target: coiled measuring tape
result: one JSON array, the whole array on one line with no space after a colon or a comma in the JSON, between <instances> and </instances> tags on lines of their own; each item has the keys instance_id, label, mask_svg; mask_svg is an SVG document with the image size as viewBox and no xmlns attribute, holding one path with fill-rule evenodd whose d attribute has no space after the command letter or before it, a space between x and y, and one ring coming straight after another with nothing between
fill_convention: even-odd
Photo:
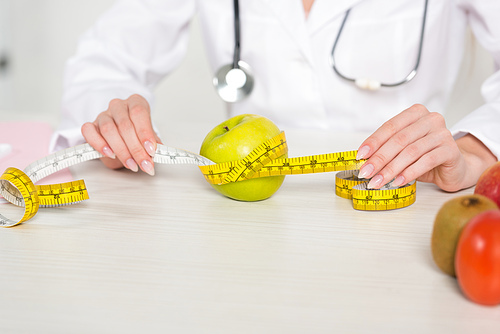
<instances>
[{"instance_id":1,"label":"coiled measuring tape","mask_svg":"<svg viewBox=\"0 0 500 334\"><path fill-rule=\"evenodd\" d=\"M356 171L366 160L356 160L357 151L350 151L292 158L281 158L288 150L284 132L281 133L255 148L248 156L241 160L216 164L207 158L188 151L158 144L153 162L164 164L191 164L198 165L206 180L212 184L224 184L262 177L343 171L336 175L336 194L344 198L352 199L354 208L360 210L387 210L406 207L414 203L416 196L416 182L392 189L389 184L378 190L367 189L367 179L358 179ZM37 212L40 207L52 207L77 203L90 198L83 180L51 185L34 185L41 179L62 169L87 161L105 157L88 144L82 144L54 153L31 164L22 171L13 167L8 168L0 178L0 194L10 203L26 208L23 217L17 221L0 215L0 226L11 227L31 219Z\"/></svg>"}]
</instances>

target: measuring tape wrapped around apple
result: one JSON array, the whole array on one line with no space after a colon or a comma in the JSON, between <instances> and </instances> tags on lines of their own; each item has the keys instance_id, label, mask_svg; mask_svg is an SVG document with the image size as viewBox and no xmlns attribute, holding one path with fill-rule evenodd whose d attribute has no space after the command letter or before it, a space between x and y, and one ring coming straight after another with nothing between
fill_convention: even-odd
<instances>
[{"instance_id":1,"label":"measuring tape wrapped around apple","mask_svg":"<svg viewBox=\"0 0 500 334\"><path fill-rule=\"evenodd\" d=\"M254 201L266 199L279 189L286 175L317 173L340 171L336 176L336 194L344 198L351 199L356 210L387 210L401 208L411 205L416 199L416 182L392 189L389 184L379 190L367 189L367 180L357 178L357 171L365 160L356 160L357 151L350 151L291 158L287 157L288 149L285 136L269 119L256 115L240 115L232 118L214 128L206 137L200 150L200 155L188 151L159 144L153 159L154 163L169 164L191 164L198 165L206 180L217 190L226 196L237 200ZM59 151L32 163L22 171L13 167L8 168L0 178L0 194L11 203L25 208L23 217L17 221L0 215L0 226L11 227L31 219L37 212L40 207L52 207L73 204L90 198L83 180L51 185L34 185L41 179L62 169L87 161L105 157L87 143ZM221 137L238 127L239 139ZM244 145L234 145L234 140L243 141Z\"/></svg>"}]
</instances>

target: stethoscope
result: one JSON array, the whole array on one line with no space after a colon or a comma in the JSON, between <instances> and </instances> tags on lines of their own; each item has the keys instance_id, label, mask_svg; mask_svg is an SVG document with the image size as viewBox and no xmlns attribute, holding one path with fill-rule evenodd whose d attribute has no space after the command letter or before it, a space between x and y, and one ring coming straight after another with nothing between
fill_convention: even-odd
<instances>
[{"instance_id":1,"label":"stethoscope","mask_svg":"<svg viewBox=\"0 0 500 334\"><path fill-rule=\"evenodd\" d=\"M213 79L213 84L222 100L229 102L236 102L241 100L248 96L252 92L254 84L254 79L249 65L240 59L240 46L241 42L240 29L239 2L238 0L233 0L234 12L234 25L235 43L233 57L233 63L225 65L219 69Z\"/></svg>"},{"instance_id":2,"label":"stethoscope","mask_svg":"<svg viewBox=\"0 0 500 334\"><path fill-rule=\"evenodd\" d=\"M233 0L234 14L234 20L235 42L233 57L233 63L225 65L219 69L213 79L213 83L222 100L232 103L240 101L249 96L253 89L254 85L254 80L250 66L240 59L241 40L240 29L239 0ZM330 59L332 68L336 74L344 80L352 82L358 87L362 89L375 91L383 87L396 87L409 82L416 76L420 62L423 45L424 34L427 14L428 0L425 0L418 51L415 66L404 79L393 83L384 83L373 79L363 78L351 78L341 73L336 66L335 57L335 52L341 35L348 17L352 8L347 10L336 37L331 53Z\"/></svg>"}]
</instances>

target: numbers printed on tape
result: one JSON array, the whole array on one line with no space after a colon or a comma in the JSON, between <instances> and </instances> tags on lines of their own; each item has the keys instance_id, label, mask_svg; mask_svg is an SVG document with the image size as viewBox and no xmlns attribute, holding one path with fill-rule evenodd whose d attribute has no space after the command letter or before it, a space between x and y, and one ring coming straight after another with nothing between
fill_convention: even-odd
<instances>
[{"instance_id":1,"label":"numbers printed on tape","mask_svg":"<svg viewBox=\"0 0 500 334\"><path fill-rule=\"evenodd\" d=\"M88 193L83 180L76 181L58 184L48 185L37 185L36 188L40 203L40 207L51 207L72 204L85 200L89 198Z\"/></svg>"},{"instance_id":2,"label":"numbers printed on tape","mask_svg":"<svg viewBox=\"0 0 500 334\"><path fill-rule=\"evenodd\" d=\"M351 199L356 210L387 210L407 207L416 201L416 182L398 188L366 189L367 180L359 180L354 170L359 169L365 160L356 160L357 151L350 151L291 158L282 158L288 151L285 135L283 132L260 145L242 160L217 164L204 157L191 152L158 144L153 162L165 164L193 164L198 166L208 182L212 184L224 184L247 180L252 178L340 171L336 176L336 194L341 197ZM25 208L24 216L18 221L0 215L0 226L7 227L15 226L32 218L37 212L39 207L50 207L73 204L90 198L83 180L51 185L33 185L38 181L47 176L65 168L87 161L104 157L88 144L82 144L54 153L31 164L22 171L16 168L10 167L0 177L0 194L9 202Z\"/></svg>"},{"instance_id":3,"label":"numbers printed on tape","mask_svg":"<svg viewBox=\"0 0 500 334\"><path fill-rule=\"evenodd\" d=\"M279 158L288 152L284 131L281 134L262 144L252 151L248 156L241 160L213 165L199 166L202 172L209 183L216 184L223 184L240 181L253 178L271 176L319 173L357 169L364 163L364 160L356 160L357 151L351 151L318 155L307 156L294 158Z\"/></svg>"},{"instance_id":4,"label":"numbers printed on tape","mask_svg":"<svg viewBox=\"0 0 500 334\"><path fill-rule=\"evenodd\" d=\"M14 204L25 208L24 214L20 221L15 221L1 215L0 216L0 226L11 227L32 218L37 213L39 206L39 200L35 186L29 177L23 172L16 168L10 167L0 177L0 190L5 199Z\"/></svg>"},{"instance_id":5,"label":"numbers printed on tape","mask_svg":"<svg viewBox=\"0 0 500 334\"><path fill-rule=\"evenodd\" d=\"M357 176L356 170L349 170L347 171L343 171L336 174L336 179L335 183L336 187L336 195L340 196L340 197L348 199L352 199L352 189L356 186L360 184L369 181L365 179L359 179Z\"/></svg>"}]
</instances>

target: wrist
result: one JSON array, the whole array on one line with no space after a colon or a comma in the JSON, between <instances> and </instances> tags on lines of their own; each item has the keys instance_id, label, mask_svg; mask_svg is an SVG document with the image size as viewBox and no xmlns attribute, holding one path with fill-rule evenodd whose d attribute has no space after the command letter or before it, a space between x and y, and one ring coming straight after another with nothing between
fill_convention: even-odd
<instances>
[{"instance_id":1,"label":"wrist","mask_svg":"<svg viewBox=\"0 0 500 334\"><path fill-rule=\"evenodd\" d=\"M496 157L481 141L471 134L468 134L456 140L457 145L462 154L463 155L466 167L466 171L463 183L465 184L465 188L475 185L480 176L486 169L497 161Z\"/></svg>"}]
</instances>

